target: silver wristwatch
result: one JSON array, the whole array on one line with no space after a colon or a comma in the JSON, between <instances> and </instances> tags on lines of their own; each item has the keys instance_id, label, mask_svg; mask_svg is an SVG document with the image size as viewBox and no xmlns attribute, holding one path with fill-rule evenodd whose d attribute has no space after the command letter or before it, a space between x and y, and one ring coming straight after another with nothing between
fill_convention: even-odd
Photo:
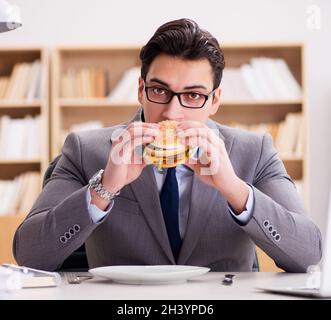
<instances>
[{"instance_id":1,"label":"silver wristwatch","mask_svg":"<svg viewBox=\"0 0 331 320\"><path fill-rule=\"evenodd\" d=\"M120 194L120 190L114 193L107 191L101 182L103 176L104 170L102 169L95 173L89 181L89 186L103 199L107 201L110 201Z\"/></svg>"}]
</instances>

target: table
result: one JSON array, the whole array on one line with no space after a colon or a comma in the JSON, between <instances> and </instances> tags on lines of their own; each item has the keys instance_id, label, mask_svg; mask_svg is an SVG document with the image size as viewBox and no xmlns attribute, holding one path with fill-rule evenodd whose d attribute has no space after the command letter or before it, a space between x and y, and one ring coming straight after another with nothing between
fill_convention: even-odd
<instances>
[{"instance_id":1,"label":"table","mask_svg":"<svg viewBox=\"0 0 331 320\"><path fill-rule=\"evenodd\" d=\"M16 290L5 293L0 293L0 299L11 300L41 299L54 300L159 300L242 300L246 300L303 299L299 297L267 293L257 290L256 287L269 286L304 286L309 274L271 273L265 272L235 273L234 283L230 286L221 285L224 277L225 273L217 272L210 272L202 276L198 277L184 283L160 285L127 285L114 283L106 279L96 278L84 281L80 284L68 284L64 278L62 283L59 287L45 288L35 288Z\"/></svg>"}]
</instances>

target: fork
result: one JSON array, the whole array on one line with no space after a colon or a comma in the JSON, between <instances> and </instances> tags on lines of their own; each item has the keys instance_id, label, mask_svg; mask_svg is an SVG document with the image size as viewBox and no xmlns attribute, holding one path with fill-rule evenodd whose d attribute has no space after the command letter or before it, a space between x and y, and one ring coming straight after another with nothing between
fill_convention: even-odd
<instances>
[{"instance_id":1,"label":"fork","mask_svg":"<svg viewBox=\"0 0 331 320\"><path fill-rule=\"evenodd\" d=\"M80 275L76 273L72 272L67 272L66 274L66 278L69 284L79 284L83 281L88 280L93 278L93 276L91 275Z\"/></svg>"}]
</instances>

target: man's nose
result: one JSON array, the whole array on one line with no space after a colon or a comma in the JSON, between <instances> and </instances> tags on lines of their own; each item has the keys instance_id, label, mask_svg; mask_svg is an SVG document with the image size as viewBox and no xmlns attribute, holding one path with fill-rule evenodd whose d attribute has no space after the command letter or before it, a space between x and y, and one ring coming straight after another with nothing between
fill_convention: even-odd
<instances>
[{"instance_id":1,"label":"man's nose","mask_svg":"<svg viewBox=\"0 0 331 320\"><path fill-rule=\"evenodd\" d=\"M182 116L182 107L180 104L179 100L179 96L173 96L173 97L170 102L166 105L162 114L163 117L170 120L180 119Z\"/></svg>"}]
</instances>

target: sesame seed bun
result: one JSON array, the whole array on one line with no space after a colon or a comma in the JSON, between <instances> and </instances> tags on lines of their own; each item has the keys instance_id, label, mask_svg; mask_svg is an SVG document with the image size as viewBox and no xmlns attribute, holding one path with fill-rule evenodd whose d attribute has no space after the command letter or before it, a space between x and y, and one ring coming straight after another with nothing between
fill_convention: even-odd
<instances>
[{"instance_id":1,"label":"sesame seed bun","mask_svg":"<svg viewBox=\"0 0 331 320\"><path fill-rule=\"evenodd\" d=\"M180 141L176 134L176 130L178 122L176 121L165 120L159 123L160 127L160 135L156 137L153 142L145 146L144 151L144 158L149 162L157 166L159 169L171 167L174 167L185 162L189 155L189 146L185 147Z\"/></svg>"}]
</instances>

